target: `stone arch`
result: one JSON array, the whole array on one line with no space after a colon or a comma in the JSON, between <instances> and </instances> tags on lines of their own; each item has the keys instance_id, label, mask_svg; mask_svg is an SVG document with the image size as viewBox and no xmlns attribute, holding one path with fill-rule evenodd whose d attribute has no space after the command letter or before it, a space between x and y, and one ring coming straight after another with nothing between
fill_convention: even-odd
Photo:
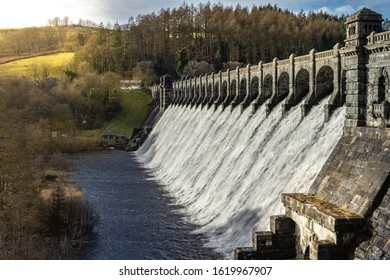
<instances>
[{"instance_id":1,"label":"stone arch","mask_svg":"<svg viewBox=\"0 0 390 280\"><path fill-rule=\"evenodd\" d=\"M220 91L221 102L222 101L227 97L228 89L228 85L227 81L223 81Z\"/></svg>"},{"instance_id":2,"label":"stone arch","mask_svg":"<svg viewBox=\"0 0 390 280\"><path fill-rule=\"evenodd\" d=\"M206 101L208 102L213 100L211 100L212 96L212 92L213 94L212 88L213 86L211 82L207 84L207 92Z\"/></svg>"},{"instance_id":3,"label":"stone arch","mask_svg":"<svg viewBox=\"0 0 390 280\"><path fill-rule=\"evenodd\" d=\"M237 89L237 82L234 78L232 81L231 79L230 86L230 95L226 98L224 103L226 104L230 104L233 100L236 95Z\"/></svg>"},{"instance_id":4,"label":"stone arch","mask_svg":"<svg viewBox=\"0 0 390 280\"><path fill-rule=\"evenodd\" d=\"M213 86L214 86L214 93L213 98L214 100L212 101L216 102L218 100L220 93L220 82L215 82Z\"/></svg>"},{"instance_id":5,"label":"stone arch","mask_svg":"<svg viewBox=\"0 0 390 280\"><path fill-rule=\"evenodd\" d=\"M310 80L309 76L309 72L305 69L300 69L296 75L295 84L295 94L294 103L296 104L302 100L309 92L309 80Z\"/></svg>"},{"instance_id":6,"label":"stone arch","mask_svg":"<svg viewBox=\"0 0 390 280\"><path fill-rule=\"evenodd\" d=\"M264 77L263 88L263 90L265 99L267 99L272 96L273 92L272 87L273 89L273 79L272 75L268 74Z\"/></svg>"},{"instance_id":7,"label":"stone arch","mask_svg":"<svg viewBox=\"0 0 390 280\"><path fill-rule=\"evenodd\" d=\"M251 81L250 93L250 101L252 101L256 99L258 97L259 93L259 78L256 76L254 76Z\"/></svg>"},{"instance_id":8,"label":"stone arch","mask_svg":"<svg viewBox=\"0 0 390 280\"><path fill-rule=\"evenodd\" d=\"M282 72L279 77L278 82L278 99L281 100L289 95L289 76L287 72Z\"/></svg>"},{"instance_id":9,"label":"stone arch","mask_svg":"<svg viewBox=\"0 0 390 280\"><path fill-rule=\"evenodd\" d=\"M387 71L385 69L380 76L378 80L378 86L377 99L378 103L380 103L386 100L388 100L389 84L389 75Z\"/></svg>"},{"instance_id":10,"label":"stone arch","mask_svg":"<svg viewBox=\"0 0 390 280\"><path fill-rule=\"evenodd\" d=\"M194 98L196 93L196 89L194 85L191 85L190 87L189 100L187 101L191 102Z\"/></svg>"},{"instance_id":11,"label":"stone arch","mask_svg":"<svg viewBox=\"0 0 390 280\"><path fill-rule=\"evenodd\" d=\"M241 79L239 87L239 95L237 100L239 104L240 103L244 101L242 100L244 100L247 93L246 90L247 92L247 80L248 79L244 78L242 79Z\"/></svg>"},{"instance_id":12,"label":"stone arch","mask_svg":"<svg viewBox=\"0 0 390 280\"><path fill-rule=\"evenodd\" d=\"M333 92L334 88L334 73L333 69L329 66L322 66L317 73L316 77L315 96L317 101L318 101L324 97L331 94Z\"/></svg>"},{"instance_id":13,"label":"stone arch","mask_svg":"<svg viewBox=\"0 0 390 280\"><path fill-rule=\"evenodd\" d=\"M198 104L202 102L203 102L204 98L206 94L206 85L203 83L199 85L199 89L200 89L198 97Z\"/></svg>"},{"instance_id":14,"label":"stone arch","mask_svg":"<svg viewBox=\"0 0 390 280\"><path fill-rule=\"evenodd\" d=\"M235 79L232 79L230 83L230 93L231 95L235 95L237 90L237 83Z\"/></svg>"},{"instance_id":15,"label":"stone arch","mask_svg":"<svg viewBox=\"0 0 390 280\"><path fill-rule=\"evenodd\" d=\"M379 103L385 101L386 97L386 84L385 77L383 75L379 78L378 83L378 94L377 99Z\"/></svg>"},{"instance_id":16,"label":"stone arch","mask_svg":"<svg viewBox=\"0 0 390 280\"><path fill-rule=\"evenodd\" d=\"M180 101L182 99L183 95L183 89L180 87L177 91L176 98L176 102Z\"/></svg>"}]
</instances>

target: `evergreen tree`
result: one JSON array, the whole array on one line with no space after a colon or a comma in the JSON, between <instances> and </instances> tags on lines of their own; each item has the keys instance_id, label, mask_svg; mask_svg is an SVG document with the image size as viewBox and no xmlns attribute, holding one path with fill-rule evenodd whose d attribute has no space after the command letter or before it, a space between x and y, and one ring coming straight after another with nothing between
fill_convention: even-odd
<instances>
[{"instance_id":1,"label":"evergreen tree","mask_svg":"<svg viewBox=\"0 0 390 280\"><path fill-rule=\"evenodd\" d=\"M110 45L115 48L121 47L122 45L122 32L121 27L117 21L114 25L114 26L110 39Z\"/></svg>"},{"instance_id":2,"label":"evergreen tree","mask_svg":"<svg viewBox=\"0 0 390 280\"><path fill-rule=\"evenodd\" d=\"M186 48L182 48L176 51L176 65L175 69L177 74L180 76L183 74L184 67L186 66L189 60L187 55L187 51Z\"/></svg>"}]
</instances>

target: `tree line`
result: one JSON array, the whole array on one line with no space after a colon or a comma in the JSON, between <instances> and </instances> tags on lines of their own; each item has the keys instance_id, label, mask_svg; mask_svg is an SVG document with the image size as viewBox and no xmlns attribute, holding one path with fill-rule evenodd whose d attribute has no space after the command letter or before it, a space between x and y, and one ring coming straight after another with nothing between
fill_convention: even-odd
<instances>
[{"instance_id":1,"label":"tree line","mask_svg":"<svg viewBox=\"0 0 390 280\"><path fill-rule=\"evenodd\" d=\"M167 73L177 76L194 73L223 70L231 61L240 64L256 64L261 61L268 62L277 57L281 59L286 58L292 53L298 55L307 54L313 47L319 51L330 49L338 42L342 42L344 38L344 29L343 24L345 17L332 16L322 12L316 13L303 13L295 14L272 5L260 6L254 6L250 9L239 5L235 7L207 3L195 6L186 4L174 9L162 9L157 13L141 15L136 18L130 18L127 24L120 25L116 22L111 30L105 28L102 22L98 27L97 32L86 40L84 47L78 54L80 58L87 61L99 72L112 71L125 76L133 75L133 68L143 68L138 63L149 64L157 77Z\"/></svg>"}]
</instances>

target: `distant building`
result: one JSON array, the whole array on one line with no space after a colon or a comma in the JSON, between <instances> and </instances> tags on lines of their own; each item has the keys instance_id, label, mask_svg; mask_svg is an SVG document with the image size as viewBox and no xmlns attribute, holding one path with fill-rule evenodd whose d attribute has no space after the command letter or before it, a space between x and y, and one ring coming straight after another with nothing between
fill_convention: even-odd
<instances>
[{"instance_id":1,"label":"distant building","mask_svg":"<svg viewBox=\"0 0 390 280\"><path fill-rule=\"evenodd\" d=\"M120 132L111 130L112 129L106 129L101 135L100 139L100 143L104 146L108 147L117 146L122 146L127 145L128 141L128 140L127 136Z\"/></svg>"},{"instance_id":2,"label":"distant building","mask_svg":"<svg viewBox=\"0 0 390 280\"><path fill-rule=\"evenodd\" d=\"M120 83L120 89L124 90L128 90L141 89L142 87L142 81L140 80L121 80Z\"/></svg>"}]
</instances>

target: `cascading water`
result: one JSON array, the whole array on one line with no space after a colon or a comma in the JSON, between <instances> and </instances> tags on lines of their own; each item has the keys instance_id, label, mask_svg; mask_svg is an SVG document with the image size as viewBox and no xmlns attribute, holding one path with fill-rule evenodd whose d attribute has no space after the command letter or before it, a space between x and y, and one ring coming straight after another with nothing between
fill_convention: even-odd
<instances>
[{"instance_id":1,"label":"cascading water","mask_svg":"<svg viewBox=\"0 0 390 280\"><path fill-rule=\"evenodd\" d=\"M140 162L154 174L155 178L164 185L168 193L174 197L177 203L184 206L185 216L193 223L200 225L199 232L206 233L209 238L207 245L231 259L235 247L251 246L251 231L256 230L267 230L269 226L269 215L282 214L283 208L280 199L281 193L292 192L306 192L326 161L342 134L344 114L343 108L336 110L328 123L323 122L323 108L328 100L324 100L317 106L313 107L308 116L301 120L300 106L293 107L287 115L282 117L281 108L275 108L267 118L264 105L252 116L249 108L241 114L238 108L232 111L219 109L194 108L178 106L172 106L167 109L144 144L137 152Z\"/></svg>"}]
</instances>

